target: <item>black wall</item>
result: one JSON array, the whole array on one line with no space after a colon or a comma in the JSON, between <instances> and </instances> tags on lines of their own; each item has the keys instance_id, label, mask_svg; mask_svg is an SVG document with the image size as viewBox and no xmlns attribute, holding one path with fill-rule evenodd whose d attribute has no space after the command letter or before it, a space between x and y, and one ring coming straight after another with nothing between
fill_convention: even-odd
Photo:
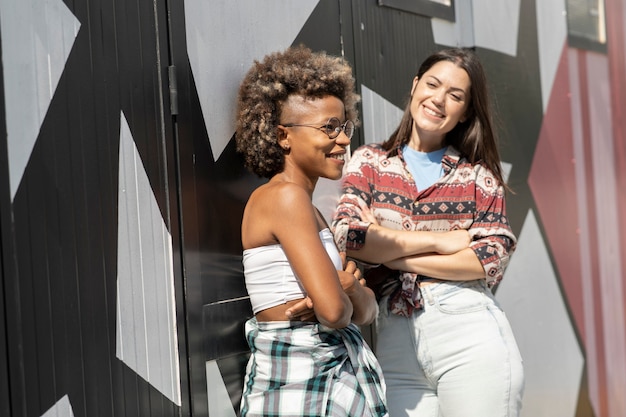
<instances>
[{"instance_id":1,"label":"black wall","mask_svg":"<svg viewBox=\"0 0 626 417\"><path fill-rule=\"evenodd\" d=\"M249 193L263 181L245 170L232 140L215 161L203 114L187 51L184 0L63 0L81 25L14 200L10 195L7 141L0 141L0 416L40 416L65 395L69 395L74 416L205 416L209 414L206 362L216 360L233 408L237 411L248 350L243 334L243 323L252 315L244 284L241 263L240 220ZM162 215L173 241L182 406L175 405L116 357L116 305L119 150L121 113L127 120ZM292 43L343 56L352 63L359 93L363 84L399 108L404 108L418 65L427 55L443 46L434 43L430 17L378 5L378 0L321 0ZM502 117L503 159L513 164L510 183L516 192L508 198L509 218L517 234L534 203L527 181L542 120L535 1L522 0L517 57L479 48ZM360 128L351 142L354 149L364 142L364 135ZM0 135L7 136L6 119L0 117ZM0 91L0 115L5 114L4 91ZM175 77L175 86L168 81L170 71Z\"/></svg>"},{"instance_id":2,"label":"black wall","mask_svg":"<svg viewBox=\"0 0 626 417\"><path fill-rule=\"evenodd\" d=\"M5 141L1 145L2 177L0 188L3 293L0 299L0 358L0 414L15 416L40 416L67 393L75 416L133 416L180 415L182 411L116 358L116 298L118 163L121 112L127 119L165 221L173 235L178 235L178 220L174 150L173 122L169 112L167 77L169 55L166 1L69 0L64 3L82 24L42 126L19 188L12 203L9 196ZM180 260L175 261L175 272L180 290L182 279ZM180 256L179 240L174 240L175 251ZM180 302L180 317L185 317Z\"/></svg>"}]
</instances>

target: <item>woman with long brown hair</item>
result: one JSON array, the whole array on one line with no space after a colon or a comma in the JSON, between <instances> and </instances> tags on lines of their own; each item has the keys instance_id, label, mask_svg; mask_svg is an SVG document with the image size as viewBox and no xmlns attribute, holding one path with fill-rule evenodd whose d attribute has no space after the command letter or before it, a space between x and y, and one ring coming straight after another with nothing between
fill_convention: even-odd
<instances>
[{"instance_id":1,"label":"woman with long brown hair","mask_svg":"<svg viewBox=\"0 0 626 417\"><path fill-rule=\"evenodd\" d=\"M387 385L387 400L391 417L511 417L519 414L523 389L522 361L511 329L490 288L501 280L516 242L507 220L505 208L505 187L491 114L484 70L476 54L469 49L455 48L440 51L427 58L420 67L410 89L410 99L399 127L383 144L365 145L357 149L347 165L343 180L343 192L332 225L336 242L351 257L373 267L367 273L368 285L375 288L380 302L376 354L381 364Z\"/></svg>"}]
</instances>

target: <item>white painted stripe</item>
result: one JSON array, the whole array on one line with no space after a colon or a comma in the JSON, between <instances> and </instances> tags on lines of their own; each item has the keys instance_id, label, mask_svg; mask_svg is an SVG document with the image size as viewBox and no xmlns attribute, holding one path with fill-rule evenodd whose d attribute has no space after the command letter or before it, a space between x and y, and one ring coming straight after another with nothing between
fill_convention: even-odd
<instances>
[{"instance_id":1,"label":"white painted stripe","mask_svg":"<svg viewBox=\"0 0 626 417\"><path fill-rule=\"evenodd\" d=\"M499 286L496 295L509 319L524 361L525 378L526 382L521 417L554 416L573 417L576 410L584 361L566 306L564 297L561 293L556 273L553 268L546 245L535 216L530 209L518 238L518 246L505 273L504 279Z\"/></svg>"},{"instance_id":2,"label":"white painted stripe","mask_svg":"<svg viewBox=\"0 0 626 417\"><path fill-rule=\"evenodd\" d=\"M541 86L543 110L545 114L551 95L551 92L554 81L563 49L566 44L567 39L566 10L565 0L536 0L537 28Z\"/></svg>"},{"instance_id":3,"label":"white painted stripe","mask_svg":"<svg viewBox=\"0 0 626 417\"><path fill-rule=\"evenodd\" d=\"M364 138L365 143L371 143L382 142L388 139L391 134L396 129L400 122L404 111L388 101L374 91L362 84L361 86L362 106L362 115ZM408 95L410 89L412 80L407 80L406 90Z\"/></svg>"},{"instance_id":4,"label":"white painted stripe","mask_svg":"<svg viewBox=\"0 0 626 417\"><path fill-rule=\"evenodd\" d=\"M451 22L437 18L430 19L435 43L452 47L463 46L471 47L475 46L503 53L512 56L516 56L517 50L520 13L520 0L495 1L491 0L467 0L455 2L455 22Z\"/></svg>"},{"instance_id":5,"label":"white painted stripe","mask_svg":"<svg viewBox=\"0 0 626 417\"><path fill-rule=\"evenodd\" d=\"M319 1L315 0L266 0L262 2L255 0L225 1L186 0L185 5L186 33L188 54L214 158L217 160L233 135L234 129L236 95L239 84L255 59L261 59L267 54L290 46Z\"/></svg>"},{"instance_id":6,"label":"white painted stripe","mask_svg":"<svg viewBox=\"0 0 626 417\"><path fill-rule=\"evenodd\" d=\"M236 416L232 403L223 379L216 361L207 361L206 364L207 394L209 416L232 417Z\"/></svg>"},{"instance_id":7,"label":"white painted stripe","mask_svg":"<svg viewBox=\"0 0 626 417\"><path fill-rule=\"evenodd\" d=\"M172 239L163 219L139 154L135 146L128 123L122 113L121 118L118 217L118 255L116 356L164 395L177 405L181 406L181 396L174 285Z\"/></svg>"},{"instance_id":8,"label":"white painted stripe","mask_svg":"<svg viewBox=\"0 0 626 417\"><path fill-rule=\"evenodd\" d=\"M2 59L4 86L11 199L14 199L49 106L80 27L80 23L71 13L61 0L0 0L0 25L2 45Z\"/></svg>"},{"instance_id":9,"label":"white painted stripe","mask_svg":"<svg viewBox=\"0 0 626 417\"><path fill-rule=\"evenodd\" d=\"M475 25L472 7L472 0L455 1L455 22L451 22L443 19L435 18L431 18L431 25L434 41L437 44L452 47L471 47L475 46L474 31L474 25Z\"/></svg>"},{"instance_id":10,"label":"white painted stripe","mask_svg":"<svg viewBox=\"0 0 626 417\"><path fill-rule=\"evenodd\" d=\"M74 417L73 409L70 403L68 395L65 395L52 407L45 412L41 417Z\"/></svg>"}]
</instances>

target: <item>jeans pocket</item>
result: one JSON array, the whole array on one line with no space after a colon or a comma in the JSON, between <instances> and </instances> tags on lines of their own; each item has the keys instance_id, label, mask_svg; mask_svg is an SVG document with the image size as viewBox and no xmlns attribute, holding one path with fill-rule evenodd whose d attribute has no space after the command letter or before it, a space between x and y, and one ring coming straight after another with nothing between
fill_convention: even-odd
<instances>
[{"instance_id":1,"label":"jeans pocket","mask_svg":"<svg viewBox=\"0 0 626 417\"><path fill-rule=\"evenodd\" d=\"M479 283L475 281L460 281L441 284L437 284L437 288L433 288L431 294L432 298L437 309L443 313L450 314L460 314L469 313L486 309L493 300L484 292L489 290Z\"/></svg>"}]
</instances>

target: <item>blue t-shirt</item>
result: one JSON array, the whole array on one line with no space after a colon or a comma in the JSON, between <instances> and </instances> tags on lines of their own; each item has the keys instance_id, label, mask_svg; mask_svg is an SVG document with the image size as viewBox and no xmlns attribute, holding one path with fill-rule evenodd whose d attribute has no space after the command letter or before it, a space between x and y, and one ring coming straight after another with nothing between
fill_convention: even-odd
<instances>
[{"instance_id":1,"label":"blue t-shirt","mask_svg":"<svg viewBox=\"0 0 626 417\"><path fill-rule=\"evenodd\" d=\"M405 144L402 149L403 155L409 171L413 177L419 192L423 191L435 183L438 179L442 177L443 173L442 159L446 151L447 147L431 152L421 152L416 150Z\"/></svg>"}]
</instances>

